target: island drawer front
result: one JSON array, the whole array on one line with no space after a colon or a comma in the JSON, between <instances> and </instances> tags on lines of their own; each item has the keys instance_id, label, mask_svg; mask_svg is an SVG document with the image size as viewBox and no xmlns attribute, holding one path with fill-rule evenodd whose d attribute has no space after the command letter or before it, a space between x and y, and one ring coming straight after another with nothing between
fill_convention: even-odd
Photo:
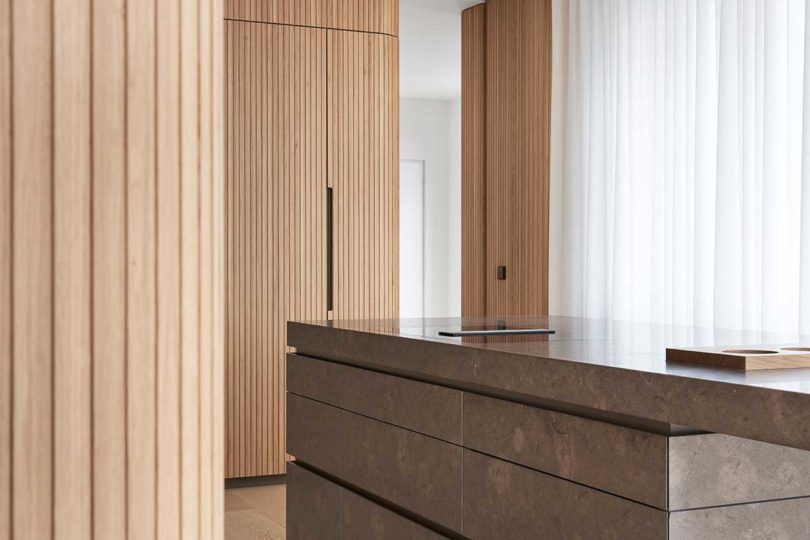
<instances>
[{"instance_id":1,"label":"island drawer front","mask_svg":"<svg viewBox=\"0 0 810 540\"><path fill-rule=\"evenodd\" d=\"M566 539L598 538L604 540L635 538L666 540L669 516L666 511L660 510L543 473L465 449L464 454L463 536L477 539L493 539L508 538L514 540L543 538Z\"/></svg>"},{"instance_id":2,"label":"island drawer front","mask_svg":"<svg viewBox=\"0 0 810 540\"><path fill-rule=\"evenodd\" d=\"M288 391L424 434L457 444L461 443L462 392L454 389L323 360L289 353L287 361Z\"/></svg>"},{"instance_id":3,"label":"island drawer front","mask_svg":"<svg viewBox=\"0 0 810 540\"><path fill-rule=\"evenodd\" d=\"M372 540L438 540L448 538L409 519L347 489L343 489L342 521L343 539Z\"/></svg>"},{"instance_id":4,"label":"island drawer front","mask_svg":"<svg viewBox=\"0 0 810 540\"><path fill-rule=\"evenodd\" d=\"M669 502L671 510L678 510L810 496L810 452L721 434L700 434L669 438Z\"/></svg>"},{"instance_id":5,"label":"island drawer front","mask_svg":"<svg viewBox=\"0 0 810 540\"><path fill-rule=\"evenodd\" d=\"M339 450L341 442L344 411L319 402L288 393L287 398L287 453L293 456L299 461L310 464L325 472L339 476L341 471L340 456Z\"/></svg>"},{"instance_id":6,"label":"island drawer front","mask_svg":"<svg viewBox=\"0 0 810 540\"><path fill-rule=\"evenodd\" d=\"M288 393L288 426L287 451L298 460L330 474L390 502L395 505L449 529L459 531L461 526L462 448L455 445L303 397Z\"/></svg>"},{"instance_id":7,"label":"island drawer front","mask_svg":"<svg viewBox=\"0 0 810 540\"><path fill-rule=\"evenodd\" d=\"M663 509L667 509L667 437L660 435L549 410L469 393L464 393L464 446L481 452Z\"/></svg>"},{"instance_id":8,"label":"island drawer front","mask_svg":"<svg viewBox=\"0 0 810 540\"><path fill-rule=\"evenodd\" d=\"M287 491L288 540L317 540L337 538L379 540L438 540L445 537L397 513L292 462L288 464Z\"/></svg>"},{"instance_id":9,"label":"island drawer front","mask_svg":"<svg viewBox=\"0 0 810 540\"><path fill-rule=\"evenodd\" d=\"M338 485L297 465L290 461L287 465L286 494L286 509L287 539L292 540L317 540L329 538L341 538L342 528L342 488Z\"/></svg>"}]
</instances>

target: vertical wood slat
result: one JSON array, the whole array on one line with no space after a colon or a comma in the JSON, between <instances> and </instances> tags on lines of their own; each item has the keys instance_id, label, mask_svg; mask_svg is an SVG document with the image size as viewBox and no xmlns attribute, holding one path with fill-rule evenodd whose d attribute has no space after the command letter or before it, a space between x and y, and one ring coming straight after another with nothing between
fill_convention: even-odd
<instances>
[{"instance_id":1,"label":"vertical wood slat","mask_svg":"<svg viewBox=\"0 0 810 540\"><path fill-rule=\"evenodd\" d=\"M212 434L214 442L213 451L212 483L214 496L213 527L214 534L217 538L221 537L224 524L224 490L218 489L224 476L225 444L221 431L225 424L224 407L224 389L221 383L221 375L224 364L224 318L225 300L224 291L220 284L224 282L226 268L223 259L225 244L225 237L223 233L224 213L225 187L219 176L225 165L224 151L219 143L224 133L224 111L220 98L223 88L221 75L225 70L221 53L223 46L218 29L222 26L223 5L219 0L212 0L212 11L211 24L214 29L210 34L212 42L208 48L212 61L208 78L212 85L211 97L212 125L210 141L212 160L212 170L208 178L212 186L211 234L213 278L209 288L212 292L212 300L209 312L214 316L213 332L212 391L213 400L212 405L214 420L211 424L214 430Z\"/></svg>"},{"instance_id":2,"label":"vertical wood slat","mask_svg":"<svg viewBox=\"0 0 810 540\"><path fill-rule=\"evenodd\" d=\"M480 4L462 11L462 308L462 316L482 316L487 314L486 301L487 250L486 235L486 50L486 4Z\"/></svg>"},{"instance_id":3,"label":"vertical wood slat","mask_svg":"<svg viewBox=\"0 0 810 540\"><path fill-rule=\"evenodd\" d=\"M127 204L126 137L126 64L124 60L126 52L124 7L126 0L93 3L93 42L105 44L93 50L93 123L92 128L93 148L104 150L93 152L93 178L106 180L93 182L93 358L105 361L93 361L93 472L94 532L97 537L120 538L126 535L127 496L126 492L127 478L126 462L127 458L126 437L127 406L126 399L126 311L127 263L126 209Z\"/></svg>"},{"instance_id":4,"label":"vertical wood slat","mask_svg":"<svg viewBox=\"0 0 810 540\"><path fill-rule=\"evenodd\" d=\"M0 538L9 538L12 518L11 495L12 427L12 361L13 357L12 344L12 230L12 135L11 38L11 2L3 2L0 6Z\"/></svg>"},{"instance_id":5,"label":"vertical wood slat","mask_svg":"<svg viewBox=\"0 0 810 540\"><path fill-rule=\"evenodd\" d=\"M53 352L54 448L54 478L53 493L55 537L85 538L91 535L92 484L86 480L91 477L92 436L91 425L91 324L91 157L90 115L91 105L91 4L89 0L56 0L53 6L54 25L53 88L53 241L54 288L53 307Z\"/></svg>"},{"instance_id":6,"label":"vertical wood slat","mask_svg":"<svg viewBox=\"0 0 810 540\"><path fill-rule=\"evenodd\" d=\"M179 421L178 437L180 441L179 485L180 537L191 540L200 538L200 500L201 496L200 473L202 441L200 437L201 415L200 373L203 362L200 346L201 336L200 297L201 283L201 190L204 183L197 178L200 173L200 106L198 65L200 61L198 46L199 32L199 3L194 0L181 0L178 11L179 71L179 192L180 202L179 213L180 285L179 290L180 337L179 372Z\"/></svg>"},{"instance_id":7,"label":"vertical wood slat","mask_svg":"<svg viewBox=\"0 0 810 540\"><path fill-rule=\"evenodd\" d=\"M45 538L51 536L53 523L52 416L53 339L52 326L53 293L52 282L53 263L52 160L52 13L50 0L17 0L12 3L13 152L12 268L13 278L12 306L13 312L13 434L12 466L13 470L13 529L17 535L24 531L32 538Z\"/></svg>"},{"instance_id":8,"label":"vertical wood slat","mask_svg":"<svg viewBox=\"0 0 810 540\"><path fill-rule=\"evenodd\" d=\"M155 126L156 154L156 230L157 240L156 253L157 275L155 306L157 324L155 337L157 341L156 376L157 414L156 418L157 538L173 539L180 537L180 417L181 407L180 403L181 321L180 310L182 295L180 228L181 213L180 120L180 3L172 0L158 0L159 12L156 18ZM194 318L194 313L185 313L186 318Z\"/></svg>"},{"instance_id":9,"label":"vertical wood slat","mask_svg":"<svg viewBox=\"0 0 810 540\"><path fill-rule=\"evenodd\" d=\"M398 97L398 40L389 36L333 31L329 31L328 59L329 81L329 115L327 121L329 131L328 176L334 188L335 225L334 234L334 256L335 318L393 318L398 316Z\"/></svg>"},{"instance_id":10,"label":"vertical wood slat","mask_svg":"<svg viewBox=\"0 0 810 540\"><path fill-rule=\"evenodd\" d=\"M283 24L387 34L394 36L398 35L399 0L225 0L225 18L236 20Z\"/></svg>"},{"instance_id":11,"label":"vertical wood slat","mask_svg":"<svg viewBox=\"0 0 810 540\"><path fill-rule=\"evenodd\" d=\"M199 336L201 355L201 384L200 388L201 424L200 455L202 459L200 501L200 538L222 539L224 527L224 492L221 488L225 470L225 439L224 435L225 415L225 382L223 377L225 366L225 281L226 273L225 250L226 235L225 194L225 155L223 146L225 112L223 99L225 87L223 4L221 0L201 0L198 33L201 59L198 93L200 117L199 129L200 153L200 177L202 192L200 212L201 236L200 248L202 257L200 309L202 326Z\"/></svg>"},{"instance_id":12,"label":"vertical wood slat","mask_svg":"<svg viewBox=\"0 0 810 540\"><path fill-rule=\"evenodd\" d=\"M127 395L128 537L133 538L151 538L157 535L156 423L157 299L156 206L156 141L155 64L156 44L154 3L128 0L127 9L127 154L139 159L127 159L127 246L128 250L127 283Z\"/></svg>"},{"instance_id":13,"label":"vertical wood slat","mask_svg":"<svg viewBox=\"0 0 810 540\"><path fill-rule=\"evenodd\" d=\"M227 120L227 325L226 415L229 421L226 442L226 477L278 474L285 472L285 382L286 320L324 318L326 312L325 285L325 156L326 134L321 124L325 99L325 30L228 21L226 25L227 51L226 96Z\"/></svg>"},{"instance_id":14,"label":"vertical wood slat","mask_svg":"<svg viewBox=\"0 0 810 540\"><path fill-rule=\"evenodd\" d=\"M551 54L551 1L521 2L513 0L489 0L486 9L487 40L486 75L487 108L486 113L487 139L486 143L487 311L489 315L535 315L548 313L548 227L549 189ZM498 265L507 265L507 280L496 280L494 276Z\"/></svg>"},{"instance_id":15,"label":"vertical wood slat","mask_svg":"<svg viewBox=\"0 0 810 540\"><path fill-rule=\"evenodd\" d=\"M169 536L220 538L222 533L221 413L222 321L216 312L222 308L222 207L219 85L222 11L218 0L138 2L131 0L17 0L0 5L0 235L0 513L0 538L98 537L103 538Z\"/></svg>"},{"instance_id":16,"label":"vertical wood slat","mask_svg":"<svg viewBox=\"0 0 810 540\"><path fill-rule=\"evenodd\" d=\"M215 282L222 277L217 270L217 259L223 265L224 254L215 243L218 236L215 232L214 200L219 201L220 208L224 209L225 203L221 193L214 194L215 147L219 148L213 132L221 133L221 126L215 126L214 120L217 115L214 104L221 106L224 95L214 87L215 76L221 76L214 68L215 50L225 51L212 37L215 20L217 26L221 25L221 13L214 13L214 6L221 3L215 0L205 0L196 4L198 15L197 21L198 59L200 68L197 74L198 94L198 135L200 143L196 149L198 158L200 179L199 190L199 280L199 322L198 349L200 356L198 400L200 445L198 450L199 470L198 539L207 540L221 537L223 526L222 520L223 506L219 488L222 484L223 468L222 462L223 416L218 412L223 406L221 399L225 382L221 355L215 354L214 349L224 351L224 344L218 343L218 337L224 335L224 316L216 305ZM183 508L188 497L194 496L183 484ZM184 454L196 450L187 444L183 449ZM218 223L224 229L224 219ZM184 521L183 533L188 530ZM182 480L188 481L185 472ZM215 103L214 96L219 98Z\"/></svg>"}]
</instances>

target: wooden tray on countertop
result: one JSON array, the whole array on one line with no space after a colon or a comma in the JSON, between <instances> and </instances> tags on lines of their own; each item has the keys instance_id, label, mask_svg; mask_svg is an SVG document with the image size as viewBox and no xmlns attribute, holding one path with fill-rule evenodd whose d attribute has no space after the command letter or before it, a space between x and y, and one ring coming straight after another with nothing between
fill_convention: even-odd
<instances>
[{"instance_id":1,"label":"wooden tray on countertop","mask_svg":"<svg viewBox=\"0 0 810 540\"><path fill-rule=\"evenodd\" d=\"M677 362L694 363L729 369L742 370L754 370L800 368L810 368L810 346L794 345L776 346L768 345L756 346L734 346L687 348L666 348L666 362Z\"/></svg>"}]
</instances>

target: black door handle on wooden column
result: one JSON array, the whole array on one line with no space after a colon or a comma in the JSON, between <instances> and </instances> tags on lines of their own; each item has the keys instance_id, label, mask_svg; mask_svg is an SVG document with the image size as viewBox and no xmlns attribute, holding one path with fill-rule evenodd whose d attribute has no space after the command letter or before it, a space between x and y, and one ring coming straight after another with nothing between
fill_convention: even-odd
<instances>
[{"instance_id":1,"label":"black door handle on wooden column","mask_svg":"<svg viewBox=\"0 0 810 540\"><path fill-rule=\"evenodd\" d=\"M327 311L333 311L333 188L327 186L326 209L326 297Z\"/></svg>"}]
</instances>

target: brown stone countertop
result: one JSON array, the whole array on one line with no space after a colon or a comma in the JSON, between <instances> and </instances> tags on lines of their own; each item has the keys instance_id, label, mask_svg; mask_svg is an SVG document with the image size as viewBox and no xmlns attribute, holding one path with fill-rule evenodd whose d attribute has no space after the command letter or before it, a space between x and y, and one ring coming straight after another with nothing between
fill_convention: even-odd
<instances>
[{"instance_id":1,"label":"brown stone countertop","mask_svg":"<svg viewBox=\"0 0 810 540\"><path fill-rule=\"evenodd\" d=\"M288 323L288 344L299 353L506 398L643 429L674 434L699 431L723 433L793 447L810 450L810 368L754 371L745 372L695 365L666 363L665 352L667 347L738 346L743 345L810 346L810 336L739 331L551 316L547 317L465 318L296 322ZM545 336L441 337L439 331L490 327L499 324L512 328L552 328L557 334Z\"/></svg>"}]
</instances>

